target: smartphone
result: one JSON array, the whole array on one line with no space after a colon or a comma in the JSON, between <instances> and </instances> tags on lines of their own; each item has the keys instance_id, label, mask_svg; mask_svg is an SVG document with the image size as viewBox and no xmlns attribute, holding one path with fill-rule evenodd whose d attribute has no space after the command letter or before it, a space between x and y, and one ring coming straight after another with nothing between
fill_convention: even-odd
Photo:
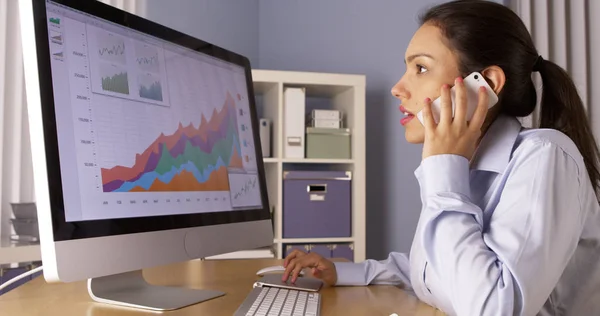
<instances>
[{"instance_id":1,"label":"smartphone","mask_svg":"<svg viewBox=\"0 0 600 316\"><path fill-rule=\"evenodd\" d=\"M467 94L467 112L466 117L467 121L471 120L479 102L479 94L478 90L481 86L485 87L488 94L488 109L494 106L498 101L498 97L482 75L476 71L463 79ZM440 120L441 104L441 97L439 97L433 101L431 106L434 119L437 124ZM455 99L455 85L451 89L452 111L452 117L454 117L456 104ZM424 123L422 110L416 115L422 125Z\"/></svg>"}]
</instances>

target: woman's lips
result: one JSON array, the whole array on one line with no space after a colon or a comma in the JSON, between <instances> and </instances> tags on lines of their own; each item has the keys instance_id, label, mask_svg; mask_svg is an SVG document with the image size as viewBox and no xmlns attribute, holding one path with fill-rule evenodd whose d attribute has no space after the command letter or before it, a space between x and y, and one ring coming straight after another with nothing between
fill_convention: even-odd
<instances>
[{"instance_id":1,"label":"woman's lips","mask_svg":"<svg viewBox=\"0 0 600 316\"><path fill-rule=\"evenodd\" d=\"M405 107L401 106L399 108L401 112L405 115L405 117L401 119L400 123L404 126L414 118L414 114L413 114L406 109Z\"/></svg>"}]
</instances>

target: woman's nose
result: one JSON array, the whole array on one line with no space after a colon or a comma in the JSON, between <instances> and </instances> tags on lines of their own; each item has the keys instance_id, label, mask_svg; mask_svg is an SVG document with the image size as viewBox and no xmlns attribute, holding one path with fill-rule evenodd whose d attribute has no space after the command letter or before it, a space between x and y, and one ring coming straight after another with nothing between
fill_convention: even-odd
<instances>
[{"instance_id":1,"label":"woman's nose","mask_svg":"<svg viewBox=\"0 0 600 316\"><path fill-rule=\"evenodd\" d=\"M400 80L393 86L391 90L391 94L395 97L399 99L408 99L409 97L408 93L403 84L401 80Z\"/></svg>"}]
</instances>

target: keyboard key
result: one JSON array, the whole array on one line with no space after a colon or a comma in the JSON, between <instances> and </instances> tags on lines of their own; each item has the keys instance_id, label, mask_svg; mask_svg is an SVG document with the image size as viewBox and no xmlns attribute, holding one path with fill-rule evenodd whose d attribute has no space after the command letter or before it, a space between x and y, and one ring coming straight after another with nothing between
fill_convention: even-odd
<instances>
[{"instance_id":1,"label":"keyboard key","mask_svg":"<svg viewBox=\"0 0 600 316\"><path fill-rule=\"evenodd\" d=\"M251 307L241 315L250 316L317 316L319 312L320 293L315 293L295 290L272 288L266 287L261 289L260 293L253 302L244 302Z\"/></svg>"}]
</instances>

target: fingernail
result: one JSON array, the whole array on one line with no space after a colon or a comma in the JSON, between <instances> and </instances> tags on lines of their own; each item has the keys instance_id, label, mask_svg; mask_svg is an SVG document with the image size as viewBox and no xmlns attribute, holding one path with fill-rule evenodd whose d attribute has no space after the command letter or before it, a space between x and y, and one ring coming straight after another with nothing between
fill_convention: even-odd
<instances>
[{"instance_id":1,"label":"fingernail","mask_svg":"<svg viewBox=\"0 0 600 316\"><path fill-rule=\"evenodd\" d=\"M428 103L432 100L430 98L426 98L424 101L426 103Z\"/></svg>"},{"instance_id":2,"label":"fingernail","mask_svg":"<svg viewBox=\"0 0 600 316\"><path fill-rule=\"evenodd\" d=\"M457 83L462 83L463 82L463 78L462 77L458 77L456 80Z\"/></svg>"}]
</instances>

